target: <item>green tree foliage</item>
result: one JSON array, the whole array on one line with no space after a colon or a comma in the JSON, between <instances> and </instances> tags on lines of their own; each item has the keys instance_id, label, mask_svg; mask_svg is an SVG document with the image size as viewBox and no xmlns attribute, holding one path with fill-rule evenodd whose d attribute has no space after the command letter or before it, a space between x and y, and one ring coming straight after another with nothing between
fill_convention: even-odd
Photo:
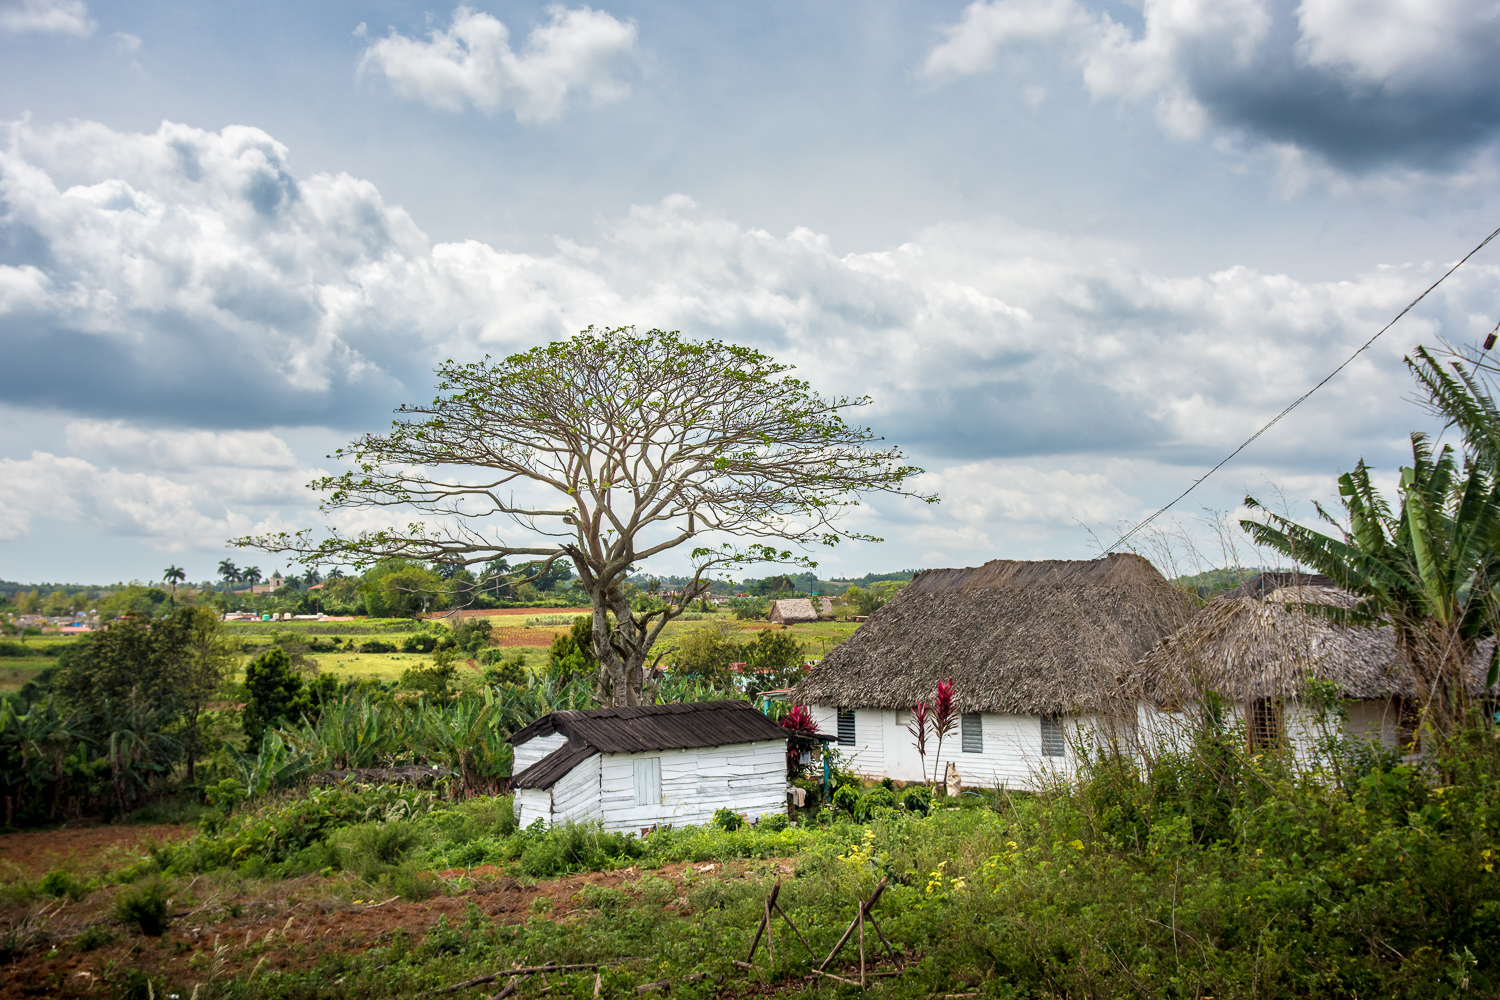
<instances>
[{"instance_id":1,"label":"green tree foliage","mask_svg":"<svg viewBox=\"0 0 1500 1000\"><path fill-rule=\"evenodd\" d=\"M593 620L587 616L577 616L569 632L555 637L549 652L548 674L557 684L566 684L575 679L591 677L597 668L597 660L593 652Z\"/></svg>"},{"instance_id":2,"label":"green tree foliage","mask_svg":"<svg viewBox=\"0 0 1500 1000\"><path fill-rule=\"evenodd\" d=\"M242 713L242 728L253 743L258 742L267 727L293 720L297 717L299 708L308 704L303 678L295 669L288 654L279 647L274 647L251 661L246 667L244 683L249 695Z\"/></svg>"},{"instance_id":3,"label":"green tree foliage","mask_svg":"<svg viewBox=\"0 0 1500 1000\"><path fill-rule=\"evenodd\" d=\"M762 597L733 598L727 603L736 620L758 620L766 617L769 611L769 601Z\"/></svg>"},{"instance_id":4,"label":"green tree foliage","mask_svg":"<svg viewBox=\"0 0 1500 1000\"><path fill-rule=\"evenodd\" d=\"M185 726L188 750L194 754L202 750L198 719L237 657L216 613L206 608L180 608L165 619L153 622L141 615L128 615L97 632L78 638L59 658L59 668L52 687L69 704L80 710L97 739L103 740L107 705L121 706L131 701L152 711L162 711L167 724Z\"/></svg>"},{"instance_id":5,"label":"green tree foliage","mask_svg":"<svg viewBox=\"0 0 1500 1000\"><path fill-rule=\"evenodd\" d=\"M844 592L843 598L856 613L862 616L872 614L890 600L900 590L907 586L910 581L876 581L867 587L851 586Z\"/></svg>"},{"instance_id":6,"label":"green tree foliage","mask_svg":"<svg viewBox=\"0 0 1500 1000\"><path fill-rule=\"evenodd\" d=\"M770 598L786 597L797 591L797 585L791 577L783 574L765 578L745 581L745 588L749 595ZM805 576L811 579L811 573Z\"/></svg>"},{"instance_id":7,"label":"green tree foliage","mask_svg":"<svg viewBox=\"0 0 1500 1000\"><path fill-rule=\"evenodd\" d=\"M771 628L761 631L754 642L742 646L745 665L744 671L753 695L765 690L775 690L792 686L802 678L805 649L784 629Z\"/></svg>"},{"instance_id":8,"label":"green tree foliage","mask_svg":"<svg viewBox=\"0 0 1500 1000\"><path fill-rule=\"evenodd\" d=\"M403 672L399 682L402 689L420 695L434 701L445 700L450 697L457 670L456 665L451 655L444 655L445 651L437 654L431 664L409 668Z\"/></svg>"},{"instance_id":9,"label":"green tree foliage","mask_svg":"<svg viewBox=\"0 0 1500 1000\"><path fill-rule=\"evenodd\" d=\"M467 616L458 620L452 629L452 638L456 646L465 653L468 658L473 658L489 646L493 632L492 622L487 617L475 616Z\"/></svg>"},{"instance_id":10,"label":"green tree foliage","mask_svg":"<svg viewBox=\"0 0 1500 1000\"><path fill-rule=\"evenodd\" d=\"M722 628L706 627L682 632L671 662L673 676L679 678L699 678L708 683L722 685L731 679L730 663L743 661L743 652L741 646L727 637Z\"/></svg>"},{"instance_id":11,"label":"green tree foliage","mask_svg":"<svg viewBox=\"0 0 1500 1000\"><path fill-rule=\"evenodd\" d=\"M129 614L133 612L153 616L160 613L161 606L169 602L169 594L159 588L131 584L117 587L109 597L101 599L96 605L96 609L104 619L108 619Z\"/></svg>"},{"instance_id":12,"label":"green tree foliage","mask_svg":"<svg viewBox=\"0 0 1500 1000\"><path fill-rule=\"evenodd\" d=\"M834 544L841 537L863 537L840 526L838 517L864 493L914 494L902 484L916 471L895 448L882 447L870 429L846 423L845 413L869 400L822 397L767 355L731 343L686 340L675 332L588 328L575 337L493 362L445 363L438 368L439 394L430 404L405 407L389 434L367 434L339 453L360 468L318 481L326 510L402 506L419 515L407 532L382 530L315 541L310 532L240 538L234 544L294 554L307 565L401 558L468 566L519 556L572 566L594 610L592 644L600 702L630 706L654 699L647 661L666 624L709 590L716 569L762 562L811 563L769 541ZM635 565L688 543L695 574L670 605L638 612L623 587ZM499 542L485 518L510 518L528 534L514 544ZM709 548L694 540L704 533L731 541Z\"/></svg>"},{"instance_id":13,"label":"green tree foliage","mask_svg":"<svg viewBox=\"0 0 1500 1000\"><path fill-rule=\"evenodd\" d=\"M427 611L442 610L448 606L448 587L434 571L406 560L392 560L379 564L365 575L359 588L363 597L366 610L371 617L396 618L417 618Z\"/></svg>"}]
</instances>

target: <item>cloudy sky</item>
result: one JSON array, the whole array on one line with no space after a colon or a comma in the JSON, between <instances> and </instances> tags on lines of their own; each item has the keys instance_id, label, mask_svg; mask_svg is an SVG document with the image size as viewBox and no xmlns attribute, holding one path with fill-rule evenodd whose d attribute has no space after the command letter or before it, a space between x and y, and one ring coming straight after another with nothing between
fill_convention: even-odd
<instances>
[{"instance_id":1,"label":"cloudy sky","mask_svg":"<svg viewBox=\"0 0 1500 1000\"><path fill-rule=\"evenodd\" d=\"M97 582L158 576L168 561L208 578L233 533L320 523L306 484L354 434L383 427L397 403L430 399L435 362L505 354L598 324L669 328L751 344L791 362L822 391L871 394L868 422L912 455L944 503L930 509L875 499L854 522L888 540L820 556L826 575L1019 557L1080 557L1171 497L1342 359L1500 222L1500 4L1492 0L1046 0L555 5L497 1L456 7L398 0L232 3L0 0L0 578ZM1322 499L1359 456L1392 471L1409 430L1431 422L1412 401L1401 359L1415 344L1480 340L1500 317L1500 247L1479 255L1354 365L1185 503L1185 525L1204 508L1231 511L1246 492ZM269 571L276 558L228 552Z\"/></svg>"}]
</instances>

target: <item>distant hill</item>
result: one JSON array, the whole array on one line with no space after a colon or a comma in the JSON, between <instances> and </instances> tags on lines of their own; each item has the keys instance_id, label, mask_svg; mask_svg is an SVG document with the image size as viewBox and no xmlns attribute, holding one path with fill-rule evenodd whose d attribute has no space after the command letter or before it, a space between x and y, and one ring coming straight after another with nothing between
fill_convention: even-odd
<instances>
[{"instance_id":1,"label":"distant hill","mask_svg":"<svg viewBox=\"0 0 1500 1000\"><path fill-rule=\"evenodd\" d=\"M1209 597L1235 588L1264 571L1260 568L1231 568L1211 570L1190 576L1179 577L1170 581L1174 585L1184 589L1194 589L1202 597Z\"/></svg>"},{"instance_id":2,"label":"distant hill","mask_svg":"<svg viewBox=\"0 0 1500 1000\"><path fill-rule=\"evenodd\" d=\"M9 599L19 592L25 592L36 590L44 594L49 594L59 591L70 594L95 591L101 589L96 585L67 584L57 583L23 583L12 581L0 580L0 599Z\"/></svg>"}]
</instances>

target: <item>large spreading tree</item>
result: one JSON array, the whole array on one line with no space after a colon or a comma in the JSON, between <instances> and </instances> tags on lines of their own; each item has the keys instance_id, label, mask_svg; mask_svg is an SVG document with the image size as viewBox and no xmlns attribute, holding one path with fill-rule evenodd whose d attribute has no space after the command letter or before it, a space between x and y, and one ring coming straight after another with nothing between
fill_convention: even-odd
<instances>
[{"instance_id":1,"label":"large spreading tree","mask_svg":"<svg viewBox=\"0 0 1500 1000\"><path fill-rule=\"evenodd\" d=\"M781 561L815 566L802 552L807 545L868 537L840 526L839 517L865 493L919 496L904 485L915 472L895 447L882 447L869 428L848 424L844 412L869 403L868 398L824 397L788 374L789 367L751 348L715 341L690 341L673 332L589 328L572 338L493 362L445 363L437 369L439 394L430 405L402 407L389 433L366 435L336 454L353 462L355 470L311 484L324 495L323 512L402 508L421 515L403 530L277 534L236 539L235 544L291 555L308 565L404 558L468 567L521 555L540 562L540 573L559 560L569 560L594 609L592 635L601 704L632 705L651 700L647 657L665 625L710 589L714 572L754 562ZM680 593L663 607L637 612L624 585L635 564L689 544L694 573ZM497 517L523 529L524 537L508 541L495 527Z\"/></svg>"}]
</instances>

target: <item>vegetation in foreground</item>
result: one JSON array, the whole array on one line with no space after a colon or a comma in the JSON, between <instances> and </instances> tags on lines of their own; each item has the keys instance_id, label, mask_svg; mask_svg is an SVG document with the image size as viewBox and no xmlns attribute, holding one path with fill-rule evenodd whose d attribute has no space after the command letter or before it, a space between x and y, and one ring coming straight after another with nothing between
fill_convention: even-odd
<instances>
[{"instance_id":1,"label":"vegetation in foreground","mask_svg":"<svg viewBox=\"0 0 1500 1000\"><path fill-rule=\"evenodd\" d=\"M1203 731L1186 750L1155 753L1144 769L1118 757L1084 761L1082 780L1033 795L973 793L929 804L915 791L873 786L833 797L841 805L791 826L774 817L748 828L664 830L642 839L581 827L517 830L506 799L446 800L410 789L316 790L213 816L197 837L160 849L97 886L74 888L64 873L8 886L12 983L130 958L111 972L114 995L140 993L238 997L404 997L512 966L638 958L601 972L602 994L632 997L640 984L669 978L678 996L747 992L763 978L787 991L847 992L838 982L802 980L812 962L785 928L778 929L776 970L754 974L738 969L772 883L782 879L780 901L821 958L877 880L891 879L876 915L906 961L906 974L876 981L870 992L897 997L968 991L996 997L1444 997L1500 993L1493 938L1500 925L1500 888L1493 833L1500 821L1500 744L1489 730L1472 730L1425 765L1358 743L1328 742L1310 767L1277 754L1246 756L1239 732ZM292 929L312 912L310 901L343 913L350 928L388 912L385 929L364 938L299 936ZM108 896L114 917L55 938L23 915L86 907ZM552 994L593 996L594 972L549 976ZM588 871L611 872L606 879L535 882ZM168 925L159 937L149 925L164 906ZM540 980L524 980L516 995L537 996Z\"/></svg>"}]
</instances>

